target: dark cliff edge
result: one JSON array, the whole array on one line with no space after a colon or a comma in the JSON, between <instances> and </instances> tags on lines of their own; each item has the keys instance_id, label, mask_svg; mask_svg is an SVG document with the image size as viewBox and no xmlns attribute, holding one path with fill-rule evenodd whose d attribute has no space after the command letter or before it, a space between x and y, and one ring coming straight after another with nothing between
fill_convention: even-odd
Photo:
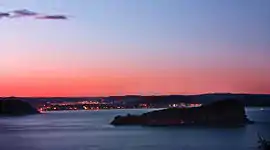
<instances>
[{"instance_id":1,"label":"dark cliff edge","mask_svg":"<svg viewBox=\"0 0 270 150\"><path fill-rule=\"evenodd\" d=\"M16 98L7 98L5 99L0 101L0 116L19 116L35 114L39 114L40 112L29 104L29 103L22 101Z\"/></svg>"},{"instance_id":2,"label":"dark cliff edge","mask_svg":"<svg viewBox=\"0 0 270 150\"><path fill-rule=\"evenodd\" d=\"M132 115L128 114L127 116L116 116L111 123L113 125L132 125L155 126L188 126L195 125L204 126L237 127L241 127L245 125L253 122L248 119L245 112L245 108L243 104L237 100L229 99L230 100L225 100L214 102L210 104L199 107L189 108L169 108L145 113L141 115Z\"/></svg>"}]
</instances>

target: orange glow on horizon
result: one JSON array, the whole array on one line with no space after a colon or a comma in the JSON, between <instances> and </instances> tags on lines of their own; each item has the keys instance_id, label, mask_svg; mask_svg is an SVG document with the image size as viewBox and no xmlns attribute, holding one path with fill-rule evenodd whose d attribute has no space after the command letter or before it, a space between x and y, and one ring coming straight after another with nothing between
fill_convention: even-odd
<instances>
[{"instance_id":1,"label":"orange glow on horizon","mask_svg":"<svg viewBox=\"0 0 270 150\"><path fill-rule=\"evenodd\" d=\"M89 73L76 73L70 74L66 73L62 74L61 73L55 74L38 74L19 76L20 75L9 77L8 76L2 77L0 75L0 96L98 96L121 95L135 94L142 95L178 94L195 94L221 92L242 93L259 93L263 94L270 93L270 80L267 75L267 73L263 74L257 74L253 73L249 70L229 70L209 69L199 70L183 69L182 71L168 70L159 70L140 72L135 72L132 74L124 74L126 73L117 74L117 72L102 72L93 74Z\"/></svg>"}]
</instances>

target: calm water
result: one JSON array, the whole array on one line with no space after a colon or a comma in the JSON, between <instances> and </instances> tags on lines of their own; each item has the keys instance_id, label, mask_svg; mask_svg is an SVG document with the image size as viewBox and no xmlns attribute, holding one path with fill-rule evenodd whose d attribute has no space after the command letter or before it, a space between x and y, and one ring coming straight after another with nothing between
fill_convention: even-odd
<instances>
[{"instance_id":1,"label":"calm water","mask_svg":"<svg viewBox=\"0 0 270 150\"><path fill-rule=\"evenodd\" d=\"M225 129L198 127L176 127L172 128L158 127L153 128L147 127L115 127L108 124L115 115L130 113L142 113L151 110L113 110L91 111L63 112L51 112L40 115L12 118L0 118L0 149L3 150L64 150L166 150L202 150L227 150L231 149L244 150L255 150L257 146L257 131L270 139L270 107L262 111L255 108L248 108L247 113L250 118L258 122L258 123L241 128L235 129Z\"/></svg>"}]
</instances>

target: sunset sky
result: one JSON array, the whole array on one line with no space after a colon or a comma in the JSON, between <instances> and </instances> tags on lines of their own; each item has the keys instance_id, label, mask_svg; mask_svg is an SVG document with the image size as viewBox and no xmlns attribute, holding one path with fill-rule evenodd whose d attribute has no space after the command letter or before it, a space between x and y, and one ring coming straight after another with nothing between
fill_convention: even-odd
<instances>
[{"instance_id":1,"label":"sunset sky","mask_svg":"<svg viewBox=\"0 0 270 150\"><path fill-rule=\"evenodd\" d=\"M270 0L265 0L1 0L0 5L0 12L7 12L20 9L25 9L46 14L61 14L69 16L69 20L40 20L30 17L8 18L0 18L0 96L97 96L139 94L147 95L160 94L195 94L213 92L254 93L270 93Z\"/></svg>"}]
</instances>

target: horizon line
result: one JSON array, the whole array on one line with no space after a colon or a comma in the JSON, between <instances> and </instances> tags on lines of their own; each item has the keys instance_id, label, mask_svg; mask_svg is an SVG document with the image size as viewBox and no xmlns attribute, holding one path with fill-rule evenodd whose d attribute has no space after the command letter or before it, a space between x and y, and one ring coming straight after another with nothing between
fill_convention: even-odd
<instances>
[{"instance_id":1,"label":"horizon line","mask_svg":"<svg viewBox=\"0 0 270 150\"><path fill-rule=\"evenodd\" d=\"M117 95L99 96L0 96L0 98L12 98L10 97L17 98L96 98L113 97L119 97L136 96L168 96L194 96L211 95L243 95L270 95L270 93L235 93L227 92L229 93L223 92L225 93L209 93L191 94L153 94L145 95L133 94L121 95Z\"/></svg>"}]
</instances>

